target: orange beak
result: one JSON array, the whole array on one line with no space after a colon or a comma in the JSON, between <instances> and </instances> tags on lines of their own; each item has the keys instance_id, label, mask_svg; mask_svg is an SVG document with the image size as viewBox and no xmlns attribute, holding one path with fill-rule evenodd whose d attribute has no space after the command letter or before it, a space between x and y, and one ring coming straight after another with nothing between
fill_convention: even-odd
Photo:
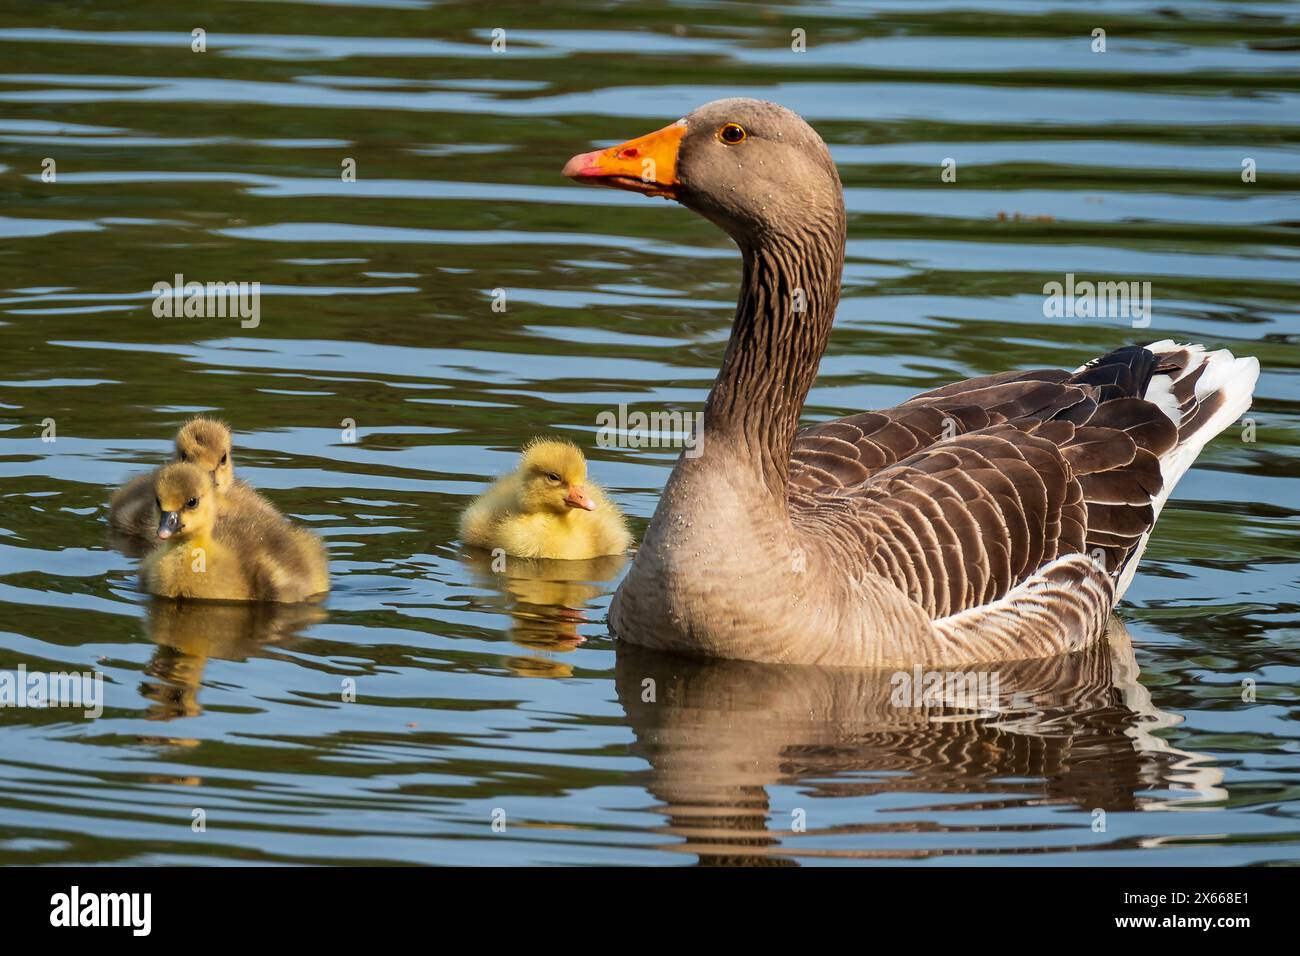
<instances>
[{"instance_id":1,"label":"orange beak","mask_svg":"<svg viewBox=\"0 0 1300 956\"><path fill-rule=\"evenodd\" d=\"M597 508L594 503L586 493L584 487L580 485L575 484L569 486L567 495L563 501L569 508L580 508L587 511L593 511Z\"/></svg>"},{"instance_id":2,"label":"orange beak","mask_svg":"<svg viewBox=\"0 0 1300 956\"><path fill-rule=\"evenodd\" d=\"M654 132L611 148L576 155L567 162L562 174L584 184L608 186L638 192L648 195L676 198L678 149L686 130L684 121L679 121Z\"/></svg>"}]
</instances>

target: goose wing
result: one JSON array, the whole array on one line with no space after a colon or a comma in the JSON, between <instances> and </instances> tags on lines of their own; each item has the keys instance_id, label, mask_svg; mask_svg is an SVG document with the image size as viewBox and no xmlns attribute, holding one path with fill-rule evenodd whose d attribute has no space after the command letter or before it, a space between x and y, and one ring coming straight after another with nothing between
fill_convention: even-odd
<instances>
[{"instance_id":1,"label":"goose wing","mask_svg":"<svg viewBox=\"0 0 1300 956\"><path fill-rule=\"evenodd\" d=\"M1139 550L1156 517L1153 505L1163 486L1159 459L1178 443L1178 429L1162 407L1143 398L1155 366L1151 353L1138 348L1110 354L1074 373L1052 370L1011 373L958 383L920 395L895 408L822 424L801 433L796 440L791 469L791 514L816 526L824 520L851 529L871 571L890 580L935 619L995 602L1056 558L1072 554L1087 554L1115 580Z\"/></svg>"},{"instance_id":2,"label":"goose wing","mask_svg":"<svg viewBox=\"0 0 1300 956\"><path fill-rule=\"evenodd\" d=\"M792 488L812 492L855 487L884 468L955 435L1026 416L1046 418L1087 399L1081 388L1060 385L1070 374L1062 371L1042 370L970 380L920 395L899 406L817 424L797 433L792 449L790 481Z\"/></svg>"}]
</instances>

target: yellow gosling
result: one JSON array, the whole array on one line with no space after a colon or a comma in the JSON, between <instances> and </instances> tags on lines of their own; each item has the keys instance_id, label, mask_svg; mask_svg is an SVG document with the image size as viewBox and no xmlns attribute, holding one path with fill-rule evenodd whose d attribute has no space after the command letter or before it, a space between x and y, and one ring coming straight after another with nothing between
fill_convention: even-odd
<instances>
[{"instance_id":1,"label":"yellow gosling","mask_svg":"<svg viewBox=\"0 0 1300 956\"><path fill-rule=\"evenodd\" d=\"M228 499L232 507L263 507L274 510L272 505L247 483L234 477L231 432L224 422L199 416L185 422L175 437L175 461L194 464L208 474L218 494L219 513L225 513ZM115 491L110 500L109 525L117 531L140 539L152 539L159 519L155 503L154 485L161 469L154 469L132 479Z\"/></svg>"},{"instance_id":2,"label":"yellow gosling","mask_svg":"<svg viewBox=\"0 0 1300 956\"><path fill-rule=\"evenodd\" d=\"M194 464L177 462L162 467L154 483L155 505L161 515L156 534L161 544L141 563L141 578L145 590L160 597L242 601L297 602L329 590L327 556L321 540L311 532L294 526L269 507L245 507L227 499L225 512L219 511L218 493L208 472Z\"/></svg>"},{"instance_id":3,"label":"yellow gosling","mask_svg":"<svg viewBox=\"0 0 1300 956\"><path fill-rule=\"evenodd\" d=\"M509 555L534 558L578 560L625 552L633 542L622 514L599 487L587 479L587 464L581 451L569 441L538 438L525 446L517 471L499 479L461 514L460 533L463 543L489 549L502 549Z\"/></svg>"}]
</instances>

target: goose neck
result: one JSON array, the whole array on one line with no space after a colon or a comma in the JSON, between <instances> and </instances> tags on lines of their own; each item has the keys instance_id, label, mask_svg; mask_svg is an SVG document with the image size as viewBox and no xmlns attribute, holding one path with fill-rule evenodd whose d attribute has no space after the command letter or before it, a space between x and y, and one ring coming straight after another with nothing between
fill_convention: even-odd
<instances>
[{"instance_id":1,"label":"goose neck","mask_svg":"<svg viewBox=\"0 0 1300 956\"><path fill-rule=\"evenodd\" d=\"M722 367L705 405L705 444L713 440L740 447L741 456L755 465L768 492L784 503L790 453L803 405L814 381L828 340L839 297L844 254L844 225L842 215L824 226L811 225L797 235L768 235L741 244L744 266L736 313Z\"/></svg>"}]
</instances>

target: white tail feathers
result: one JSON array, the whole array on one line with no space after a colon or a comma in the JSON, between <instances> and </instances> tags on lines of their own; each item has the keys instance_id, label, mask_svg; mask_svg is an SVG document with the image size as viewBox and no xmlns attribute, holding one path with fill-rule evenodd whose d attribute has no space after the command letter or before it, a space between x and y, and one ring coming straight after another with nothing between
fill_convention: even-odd
<instances>
[{"instance_id":1,"label":"white tail feathers","mask_svg":"<svg viewBox=\"0 0 1300 956\"><path fill-rule=\"evenodd\" d=\"M1176 455L1187 446L1195 447L1197 453L1211 439L1237 420L1251 405L1260 370L1258 360L1252 356L1237 358L1228 350L1208 352L1199 344L1178 345L1169 339L1145 346L1161 360L1162 371L1154 375L1145 397L1160 404L1164 395L1173 394L1180 406L1181 417L1171 416L1180 427L1179 443L1166 457ZM1193 384L1191 389L1178 386L1190 379Z\"/></svg>"},{"instance_id":2,"label":"white tail feathers","mask_svg":"<svg viewBox=\"0 0 1300 956\"><path fill-rule=\"evenodd\" d=\"M1259 374L1259 363L1255 357L1235 357L1227 350L1208 352L1200 344L1178 344L1169 339L1144 346L1157 356L1159 371L1154 375L1144 397L1156 404L1180 427L1178 443L1159 459L1163 486L1152 502L1154 513L1158 517L1172 490L1209 441L1234 423L1250 408ZM1131 582L1149 537L1150 531L1142 539L1117 582L1116 600L1122 597Z\"/></svg>"}]
</instances>

